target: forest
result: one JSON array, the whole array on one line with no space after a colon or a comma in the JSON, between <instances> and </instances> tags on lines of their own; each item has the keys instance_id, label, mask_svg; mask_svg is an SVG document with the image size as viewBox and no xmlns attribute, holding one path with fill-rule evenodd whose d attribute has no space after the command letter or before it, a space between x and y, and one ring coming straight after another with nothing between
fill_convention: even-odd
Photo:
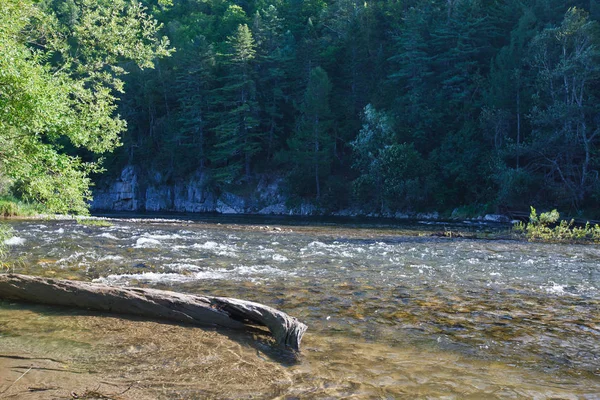
<instances>
[{"instance_id":1,"label":"forest","mask_svg":"<svg viewBox=\"0 0 600 400\"><path fill-rule=\"evenodd\" d=\"M133 165L150 174L158 170L164 182L177 182L200 172L209 176L211 191L251 190L261 176L284 178L289 201L310 201L324 210L337 210L358 205L368 211L480 209L497 211L528 210L531 204L600 216L600 155L597 144L600 139L600 1L537 0L150 0L136 1L42 0L7 0L0 7L0 188L18 196L43 202L60 211L81 211L91 196L89 185L113 179L125 165Z\"/></svg>"}]
</instances>

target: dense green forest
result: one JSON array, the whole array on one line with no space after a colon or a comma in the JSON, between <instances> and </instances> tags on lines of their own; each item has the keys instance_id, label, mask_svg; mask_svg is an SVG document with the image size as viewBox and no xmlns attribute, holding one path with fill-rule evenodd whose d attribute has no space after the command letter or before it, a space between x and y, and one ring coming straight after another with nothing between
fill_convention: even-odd
<instances>
[{"instance_id":1,"label":"dense green forest","mask_svg":"<svg viewBox=\"0 0 600 400\"><path fill-rule=\"evenodd\" d=\"M528 210L531 204L597 213L600 190L598 141L600 137L600 3L596 0L574 1L544 0L382 0L368 1L346 0L143 0L141 9L136 2L72 0L39 2L10 0L1 4L0 28L29 32L46 18L51 20L35 38L59 37L64 49L43 52L36 41L21 40L17 51L28 51L25 61L40 56L37 65L49 73L63 73L66 55L85 53L67 67L69 77L85 77L80 89L90 98L65 106L69 113L82 113L93 120L94 104L104 113L102 119L85 124L48 124L31 128L49 132L50 139L71 162L90 162L117 143L113 136L122 131L121 147L107 157L105 179L112 178L126 165L139 165L143 171L159 171L166 183L180 181L200 170L211 178L208 184L217 192L252 187L261 175L285 177L288 198L309 200L329 211L358 204L365 210L448 210L462 206ZM6 116L12 93L4 90L0 74L0 139L7 146ZM10 4L27 3L43 15L25 16L22 24L9 23ZM4 170L14 187L27 194L26 175ZM26 115L8 124L28 124ZM1 75L11 62L0 60ZM6 165L4 149L0 151L0 166ZM83 176L92 170L74 169Z\"/></svg>"}]
</instances>

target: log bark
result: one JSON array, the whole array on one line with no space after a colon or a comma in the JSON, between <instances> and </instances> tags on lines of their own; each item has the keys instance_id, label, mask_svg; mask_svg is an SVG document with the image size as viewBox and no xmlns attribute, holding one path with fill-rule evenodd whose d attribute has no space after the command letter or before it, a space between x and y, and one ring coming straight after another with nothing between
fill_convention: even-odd
<instances>
[{"instance_id":1,"label":"log bark","mask_svg":"<svg viewBox=\"0 0 600 400\"><path fill-rule=\"evenodd\" d=\"M114 287L109 285L77 281L53 279L15 274L0 274L0 298L4 299L81 308L99 311L133 315L201 325L218 326L237 329L245 328L246 324L266 326L279 344L299 352L300 343L307 326L293 317L273 308L258 303L230 298L193 295L155 289L122 287Z\"/></svg>"}]
</instances>

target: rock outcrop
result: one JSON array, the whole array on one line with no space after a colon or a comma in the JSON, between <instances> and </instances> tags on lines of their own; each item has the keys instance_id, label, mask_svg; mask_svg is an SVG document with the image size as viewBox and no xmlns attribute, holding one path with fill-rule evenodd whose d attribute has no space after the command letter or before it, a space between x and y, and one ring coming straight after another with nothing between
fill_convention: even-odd
<instances>
[{"instance_id":1,"label":"rock outcrop","mask_svg":"<svg viewBox=\"0 0 600 400\"><path fill-rule=\"evenodd\" d=\"M105 187L97 188L94 192L94 199L91 205L92 210L174 212L215 212L225 214L245 214L309 215L316 214L318 210L310 204L302 204L297 207L291 208L286 205L286 198L282 193L283 179L265 176L260 179L254 191L250 195L244 196L230 192L224 192L217 194L209 189L207 183L208 176L199 172L186 180L172 184L166 183L164 178L160 173L156 172L142 174L134 166L126 166L116 181Z\"/></svg>"},{"instance_id":2,"label":"rock outcrop","mask_svg":"<svg viewBox=\"0 0 600 400\"><path fill-rule=\"evenodd\" d=\"M223 192L217 193L209 188L207 174L198 171L187 179L171 183L160 172L143 172L133 166L126 166L116 181L104 187L96 188L91 208L97 211L172 212L238 214L283 215L322 215L326 213L308 201L294 206L289 206L284 187L284 180L280 177L264 175L258 180L256 187L235 192ZM385 210L373 211L355 206L340 210L329 210L328 215L347 217L363 216L381 218L428 220L438 220L442 217L438 212L422 213L406 213L394 210ZM470 219L484 223L507 223L511 220L504 215L488 214ZM449 219L462 220L457 208Z\"/></svg>"}]
</instances>

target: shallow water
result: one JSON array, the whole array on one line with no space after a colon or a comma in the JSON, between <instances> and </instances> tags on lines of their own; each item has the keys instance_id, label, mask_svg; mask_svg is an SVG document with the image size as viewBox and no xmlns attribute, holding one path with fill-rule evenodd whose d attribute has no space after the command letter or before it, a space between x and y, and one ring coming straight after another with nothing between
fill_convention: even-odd
<instances>
[{"instance_id":1,"label":"shallow water","mask_svg":"<svg viewBox=\"0 0 600 400\"><path fill-rule=\"evenodd\" d=\"M84 226L72 221L11 221L16 236L9 242L12 256L19 259L15 272L126 285L147 286L186 292L236 297L266 303L299 318L309 325L300 359L295 363L274 351L267 337L116 318L0 303L0 355L22 352L35 357L59 359L76 369L94 372L76 374L88 387L96 374L122 388L137 382L124 396L175 397L342 398L600 398L600 249L596 246L537 244L514 241L436 238L418 234L414 227L327 225L265 225L188 221L113 219L111 227ZM0 364L8 383L26 371ZM419 230L440 228L417 224ZM465 229L491 229L490 227L461 227Z\"/></svg>"}]
</instances>

